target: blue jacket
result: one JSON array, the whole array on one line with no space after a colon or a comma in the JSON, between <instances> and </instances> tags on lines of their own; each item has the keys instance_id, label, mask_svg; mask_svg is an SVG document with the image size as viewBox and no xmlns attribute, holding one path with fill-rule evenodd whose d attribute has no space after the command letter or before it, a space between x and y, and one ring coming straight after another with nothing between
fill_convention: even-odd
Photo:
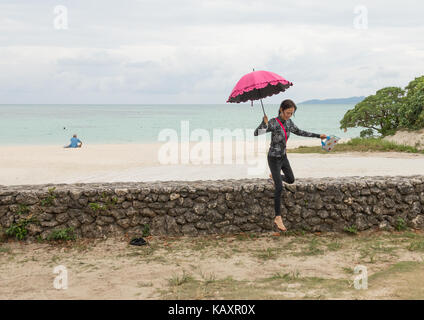
<instances>
[{"instance_id":1,"label":"blue jacket","mask_svg":"<svg viewBox=\"0 0 424 320\"><path fill-rule=\"evenodd\" d=\"M78 143L82 143L78 138L72 137L71 140L71 142L69 146L70 148L74 148L78 147Z\"/></svg>"}]
</instances>

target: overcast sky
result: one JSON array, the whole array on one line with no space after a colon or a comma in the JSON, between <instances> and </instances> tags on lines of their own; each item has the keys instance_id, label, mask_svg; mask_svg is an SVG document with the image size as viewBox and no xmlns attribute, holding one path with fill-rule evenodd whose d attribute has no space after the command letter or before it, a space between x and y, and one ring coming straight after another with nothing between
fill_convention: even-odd
<instances>
[{"instance_id":1,"label":"overcast sky","mask_svg":"<svg viewBox=\"0 0 424 320\"><path fill-rule=\"evenodd\" d=\"M0 0L0 103L224 103L241 76L255 69L274 71L295 84L284 93L266 99L265 103L278 103L286 97L298 102L315 98L321 99L368 95L385 86L406 86L409 81L424 74L424 2L408 0L398 1L337 1L215 0L153 0L71 0L67 1L29 0Z\"/></svg>"}]
</instances>

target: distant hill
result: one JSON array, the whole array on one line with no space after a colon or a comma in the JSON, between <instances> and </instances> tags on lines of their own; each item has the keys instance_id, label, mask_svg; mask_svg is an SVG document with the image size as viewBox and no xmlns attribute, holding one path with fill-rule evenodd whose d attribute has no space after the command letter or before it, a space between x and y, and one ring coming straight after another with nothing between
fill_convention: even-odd
<instances>
[{"instance_id":1,"label":"distant hill","mask_svg":"<svg viewBox=\"0 0 424 320\"><path fill-rule=\"evenodd\" d=\"M318 100L320 99L315 99L309 100L299 103L300 104L355 104L360 102L365 99L364 95L359 97L339 98L328 99Z\"/></svg>"}]
</instances>

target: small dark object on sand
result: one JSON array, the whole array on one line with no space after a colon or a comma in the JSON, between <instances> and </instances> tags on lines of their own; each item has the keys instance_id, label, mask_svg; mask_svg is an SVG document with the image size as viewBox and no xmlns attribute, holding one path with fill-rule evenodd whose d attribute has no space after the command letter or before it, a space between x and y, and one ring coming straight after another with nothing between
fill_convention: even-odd
<instances>
[{"instance_id":1,"label":"small dark object on sand","mask_svg":"<svg viewBox=\"0 0 424 320\"><path fill-rule=\"evenodd\" d=\"M130 244L133 245L142 246L140 245L145 245L148 243L142 238L135 238L131 240Z\"/></svg>"}]
</instances>

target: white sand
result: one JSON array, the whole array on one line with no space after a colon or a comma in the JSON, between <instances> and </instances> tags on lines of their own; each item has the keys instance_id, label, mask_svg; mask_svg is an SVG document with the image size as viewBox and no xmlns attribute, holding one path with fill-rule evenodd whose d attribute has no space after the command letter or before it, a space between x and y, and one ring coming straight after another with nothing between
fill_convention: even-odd
<instances>
[{"instance_id":1,"label":"white sand","mask_svg":"<svg viewBox=\"0 0 424 320\"><path fill-rule=\"evenodd\" d=\"M269 141L259 145L252 142L240 145L248 150L237 164L235 156L244 154L236 151L236 144L224 144L233 155L228 164L224 163L223 158L206 157L211 160L216 159L218 163L205 164L181 163L181 159L175 164L163 164L164 157L159 157L159 151L164 147L164 143L112 145L94 145L84 144L82 148L66 149L61 146L3 146L0 150L0 185L7 185L59 183L136 181L193 180L259 178L266 178L269 173L266 156ZM403 175L411 175L424 174L424 154L388 153L366 153L288 154L289 160L296 178L350 176ZM192 142L190 148L187 144L175 145L176 149L182 148L182 155L195 154L196 149L203 147L212 150L208 144ZM320 145L320 139L311 139L305 140L289 140L288 147L292 148L301 145Z\"/></svg>"},{"instance_id":2,"label":"white sand","mask_svg":"<svg viewBox=\"0 0 424 320\"><path fill-rule=\"evenodd\" d=\"M406 145L414 147L418 149L419 150L424 150L424 129L419 130L415 131L400 130L395 133L395 135L385 137L384 139L388 141Z\"/></svg>"}]
</instances>

